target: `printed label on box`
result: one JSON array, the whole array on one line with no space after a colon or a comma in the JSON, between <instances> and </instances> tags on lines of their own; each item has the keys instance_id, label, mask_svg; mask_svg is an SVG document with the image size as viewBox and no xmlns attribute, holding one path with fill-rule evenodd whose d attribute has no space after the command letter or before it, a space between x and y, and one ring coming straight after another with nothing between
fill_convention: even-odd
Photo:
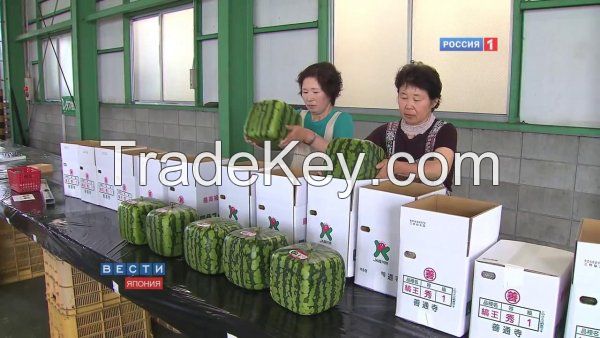
<instances>
[{"instance_id":1,"label":"printed label on box","mask_svg":"<svg viewBox=\"0 0 600 338\"><path fill-rule=\"evenodd\" d=\"M406 294L432 302L451 307L455 307L455 288L450 287L405 275L403 275L403 279L402 292Z\"/></svg>"},{"instance_id":2,"label":"printed label on box","mask_svg":"<svg viewBox=\"0 0 600 338\"><path fill-rule=\"evenodd\" d=\"M119 190L117 190L117 197L118 201L127 201L132 199L133 197L133 195L132 194L125 191Z\"/></svg>"},{"instance_id":3,"label":"printed label on box","mask_svg":"<svg viewBox=\"0 0 600 338\"><path fill-rule=\"evenodd\" d=\"M78 186L79 184L79 177L77 176L69 175L65 175L64 179L64 183L70 186L68 187L70 188L74 188L74 186Z\"/></svg>"},{"instance_id":4,"label":"printed label on box","mask_svg":"<svg viewBox=\"0 0 600 338\"><path fill-rule=\"evenodd\" d=\"M100 183L99 186L99 192L102 194L113 196L114 194L114 187L111 185L104 183Z\"/></svg>"},{"instance_id":5,"label":"printed label on box","mask_svg":"<svg viewBox=\"0 0 600 338\"><path fill-rule=\"evenodd\" d=\"M575 338L599 337L600 337L600 329L593 328L581 326L577 325L576 327Z\"/></svg>"},{"instance_id":6,"label":"printed label on box","mask_svg":"<svg viewBox=\"0 0 600 338\"><path fill-rule=\"evenodd\" d=\"M92 191L94 191L94 186L95 186L93 181L88 179L83 179L81 183L81 188L85 190Z\"/></svg>"},{"instance_id":7,"label":"printed label on box","mask_svg":"<svg viewBox=\"0 0 600 338\"><path fill-rule=\"evenodd\" d=\"M481 318L513 326L538 332L543 329L543 312L536 310L496 301L484 298L479 298L479 304L478 317Z\"/></svg>"}]
</instances>

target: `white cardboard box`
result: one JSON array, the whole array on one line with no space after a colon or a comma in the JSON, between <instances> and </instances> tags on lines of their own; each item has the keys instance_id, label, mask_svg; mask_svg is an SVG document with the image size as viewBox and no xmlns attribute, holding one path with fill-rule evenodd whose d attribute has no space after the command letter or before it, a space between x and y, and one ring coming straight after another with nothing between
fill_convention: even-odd
<instances>
[{"instance_id":1,"label":"white cardboard box","mask_svg":"<svg viewBox=\"0 0 600 338\"><path fill-rule=\"evenodd\" d=\"M529 243L505 240L501 240L477 259L475 264L470 337L502 337L513 336L525 338L534 337L555 338L556 329L564 315L573 263L573 254L567 251Z\"/></svg>"},{"instance_id":2,"label":"white cardboard box","mask_svg":"<svg viewBox=\"0 0 600 338\"><path fill-rule=\"evenodd\" d=\"M155 152L159 156L165 153L164 151L155 149L140 149L142 150L128 151L122 154L121 185L115 185L118 203L139 197L139 192L140 188L139 184L140 166L140 154L143 153ZM116 182L118 173L115 173L115 182Z\"/></svg>"},{"instance_id":3,"label":"white cardboard box","mask_svg":"<svg viewBox=\"0 0 600 338\"><path fill-rule=\"evenodd\" d=\"M436 194L446 194L446 189L442 186L432 187L419 183L415 183L404 187L398 186L387 180L379 185L367 185L359 188L358 219L358 228L356 244L355 279L355 284L395 297L398 289L398 278L400 234L400 206L407 203Z\"/></svg>"},{"instance_id":4,"label":"white cardboard box","mask_svg":"<svg viewBox=\"0 0 600 338\"><path fill-rule=\"evenodd\" d=\"M396 316L460 337L468 330L474 260L497 241L499 233L502 206L492 203L456 197L435 195L401 206L400 225L400 255L399 276L396 312Z\"/></svg>"},{"instance_id":5,"label":"white cardboard box","mask_svg":"<svg viewBox=\"0 0 600 338\"><path fill-rule=\"evenodd\" d=\"M565 333L565 337L573 337L577 338L592 337L600 337L600 284L599 280L600 276L600 220L590 219L582 219L578 240L576 247L574 274L571 289Z\"/></svg>"},{"instance_id":6,"label":"white cardboard box","mask_svg":"<svg viewBox=\"0 0 600 338\"><path fill-rule=\"evenodd\" d=\"M62 174L63 176L63 188L65 196L69 196L79 198L81 198L81 190L79 174L80 173L79 154L79 146L84 145L94 147L99 145L99 141L88 140L86 141L78 141L66 143L61 143Z\"/></svg>"},{"instance_id":7,"label":"white cardboard box","mask_svg":"<svg viewBox=\"0 0 600 338\"><path fill-rule=\"evenodd\" d=\"M167 201L186 205L196 209L201 219L218 216L219 211L218 188L216 185L208 186L203 186L196 182L192 171L194 159L194 156L187 156L187 167L188 185L181 184L171 187L167 187ZM199 163L199 174L204 180L209 180L215 178L216 167L213 161L209 159L205 159ZM167 179L173 181L177 179L182 173L177 172L167 174ZM166 164L167 167L178 165L182 163L177 160L168 160Z\"/></svg>"},{"instance_id":8,"label":"white cardboard box","mask_svg":"<svg viewBox=\"0 0 600 338\"><path fill-rule=\"evenodd\" d=\"M305 241L306 237L306 222L307 184L300 171L295 169L291 169L293 173L298 179L300 185L294 186L285 174L279 169L273 169L271 173L272 181L270 186L265 186L264 181L264 172L257 172L256 191L256 222L257 226L274 229L282 232L286 237L288 244L296 243Z\"/></svg>"},{"instance_id":9,"label":"white cardboard box","mask_svg":"<svg viewBox=\"0 0 600 338\"><path fill-rule=\"evenodd\" d=\"M97 204L116 211L120 202L118 198L117 189L115 185L115 152L113 147L95 147L95 159L97 172L96 175L96 198ZM127 147L122 149L122 154L134 153L140 150L145 150L145 147ZM121 161L123 161L123 155L121 155ZM118 174L122 176L122 172Z\"/></svg>"},{"instance_id":10,"label":"white cardboard box","mask_svg":"<svg viewBox=\"0 0 600 338\"><path fill-rule=\"evenodd\" d=\"M96 146L90 144L88 145L79 145L78 149L79 171L79 178L81 190L81 200L90 203L100 205L98 198L96 182L97 171L95 157L95 150Z\"/></svg>"},{"instance_id":11,"label":"white cardboard box","mask_svg":"<svg viewBox=\"0 0 600 338\"><path fill-rule=\"evenodd\" d=\"M346 267L346 277L354 277L356 238L358 215L358 206L359 200L358 191L359 187L366 185L371 184L372 180L357 180L349 197L343 199L339 199L338 192L346 191L347 181L344 179L333 178L331 182L325 186L319 187L309 185L308 189L306 241L320 243L331 247L340 253L344 260Z\"/></svg>"},{"instance_id":12,"label":"white cardboard box","mask_svg":"<svg viewBox=\"0 0 600 338\"><path fill-rule=\"evenodd\" d=\"M219 195L219 213L221 217L228 218L237 221L243 227L247 227L256 226L256 183L246 187L235 185L230 179L228 173L228 167L226 162L221 168L222 178L222 185L218 187ZM259 169L255 171L249 170L237 170L235 174L238 180L244 181L248 180L264 167L264 163L259 161L258 164ZM250 162L237 162L236 167L251 165Z\"/></svg>"},{"instance_id":13,"label":"white cardboard box","mask_svg":"<svg viewBox=\"0 0 600 338\"><path fill-rule=\"evenodd\" d=\"M143 197L154 198L168 203L168 187L164 185L160 182L159 177L160 172L165 165L161 161L163 154L158 154L156 159L148 159L146 166L146 170L147 180L145 185L138 184L139 190L137 195ZM139 160L140 156L136 156L136 160L140 161Z\"/></svg>"}]
</instances>

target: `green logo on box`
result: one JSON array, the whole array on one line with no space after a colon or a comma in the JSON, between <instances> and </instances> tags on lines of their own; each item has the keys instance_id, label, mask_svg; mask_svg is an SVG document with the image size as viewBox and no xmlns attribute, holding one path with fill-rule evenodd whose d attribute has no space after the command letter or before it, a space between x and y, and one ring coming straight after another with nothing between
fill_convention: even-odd
<instances>
[{"instance_id":1,"label":"green logo on box","mask_svg":"<svg viewBox=\"0 0 600 338\"><path fill-rule=\"evenodd\" d=\"M377 240L374 241L374 242L376 249L375 254L374 252L374 257L379 257L377 256L382 255L385 260L388 261L389 261L388 251L389 252L390 251L390 247L385 244L384 242L380 242Z\"/></svg>"},{"instance_id":2,"label":"green logo on box","mask_svg":"<svg viewBox=\"0 0 600 338\"><path fill-rule=\"evenodd\" d=\"M332 238L331 234L333 230L333 228L332 227L322 222L321 221L320 225L322 229L320 236L321 240L325 235L331 242Z\"/></svg>"}]
</instances>

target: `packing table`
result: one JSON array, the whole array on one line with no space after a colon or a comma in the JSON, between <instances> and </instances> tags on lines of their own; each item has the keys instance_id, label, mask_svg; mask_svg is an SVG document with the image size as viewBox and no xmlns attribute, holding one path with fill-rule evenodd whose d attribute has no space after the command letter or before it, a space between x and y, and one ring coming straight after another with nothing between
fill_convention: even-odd
<instances>
[{"instance_id":1,"label":"packing table","mask_svg":"<svg viewBox=\"0 0 600 338\"><path fill-rule=\"evenodd\" d=\"M3 214L12 225L38 242L47 250L110 288L117 282L121 294L189 336L225 337L227 333L241 337L452 337L446 334L401 319L395 316L396 299L355 285L351 279L347 280L343 299L336 307L318 315L308 316L297 315L276 304L271 298L268 291L251 291L242 289L232 284L222 275L214 276L204 275L188 267L183 258L165 258L155 254L146 246L136 246L125 243L119 235L117 212L63 195L60 157L37 149L16 146L6 150L15 150L27 155L27 161L1 163L0 168L40 162L54 163L55 177L48 182L56 201L54 206L45 206L41 199L41 194L35 192L36 200L14 202L10 196L18 194L10 189L7 181L0 182L0 195ZM124 276L100 276L100 263L107 262L165 262L164 290L124 290Z\"/></svg>"}]
</instances>

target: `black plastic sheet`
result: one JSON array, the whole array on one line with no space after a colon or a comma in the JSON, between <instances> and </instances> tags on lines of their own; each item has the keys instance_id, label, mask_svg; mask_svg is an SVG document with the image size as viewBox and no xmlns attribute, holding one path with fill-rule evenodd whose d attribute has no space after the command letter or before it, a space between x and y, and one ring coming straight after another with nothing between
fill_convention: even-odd
<instances>
[{"instance_id":1,"label":"black plastic sheet","mask_svg":"<svg viewBox=\"0 0 600 338\"><path fill-rule=\"evenodd\" d=\"M127 244L120 238L116 212L108 209L83 202L78 199L64 196L60 182L49 182L56 201L54 207L36 203L15 203L10 199L12 193L6 182L0 184L1 201L3 214L11 224L31 237L35 235L38 242L47 250L111 288L113 281L119 284L121 294L172 325L190 337L225 337L227 332L238 337L448 337L452 336L398 318L394 314L397 299L356 286L350 278L347 282L344 297L336 307L321 314L310 316L297 315L276 304L271 298L268 291L248 291L229 283L223 275L217 276L204 275L189 268L183 258L171 259L159 256L151 252L147 246L136 246ZM160 291L124 290L124 277L100 276L99 266L104 262L166 262L165 290ZM54 156L34 149L22 147L18 150L28 154L28 163L48 162Z\"/></svg>"}]
</instances>

